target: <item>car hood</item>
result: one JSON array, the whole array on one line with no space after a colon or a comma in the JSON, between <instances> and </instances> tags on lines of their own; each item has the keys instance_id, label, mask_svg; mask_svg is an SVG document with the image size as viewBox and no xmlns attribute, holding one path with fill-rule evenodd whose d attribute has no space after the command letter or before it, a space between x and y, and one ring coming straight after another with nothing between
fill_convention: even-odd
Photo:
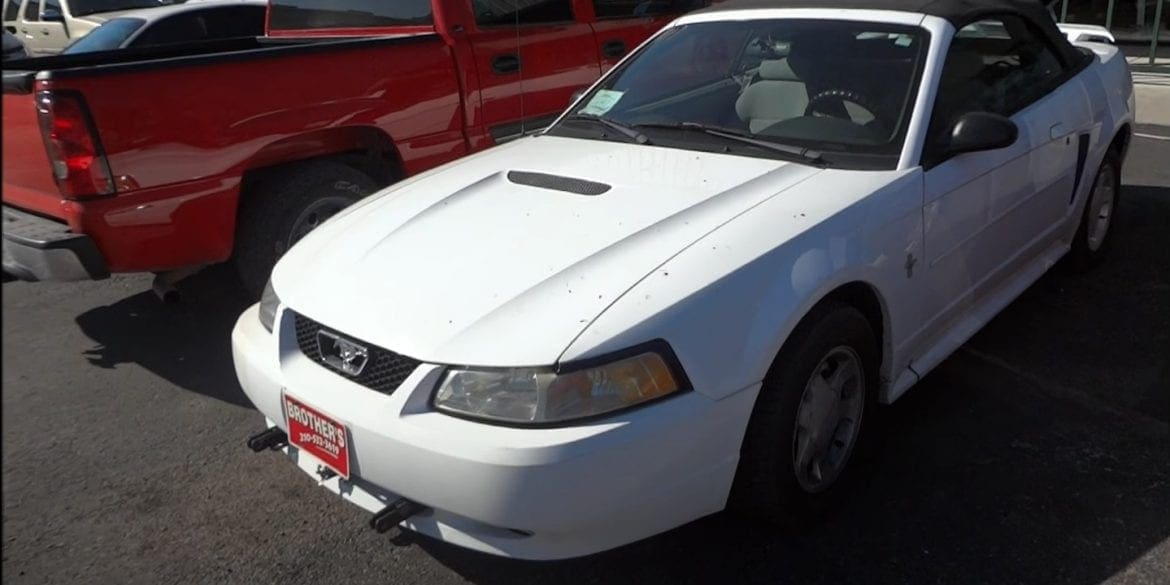
<instances>
[{"instance_id":1,"label":"car hood","mask_svg":"<svg viewBox=\"0 0 1170 585\"><path fill-rule=\"evenodd\" d=\"M276 266L272 283L286 306L342 333L424 361L472 365L512 366L552 364L589 323L638 281L692 243L754 205L822 171L812 167L772 160L612 142L541 136L514 141L389 188L348 209L295 245ZM579 187L568 179L581 179L610 186L604 193L591 195L562 190ZM517 172L561 177L541 187Z\"/></svg>"}]
</instances>

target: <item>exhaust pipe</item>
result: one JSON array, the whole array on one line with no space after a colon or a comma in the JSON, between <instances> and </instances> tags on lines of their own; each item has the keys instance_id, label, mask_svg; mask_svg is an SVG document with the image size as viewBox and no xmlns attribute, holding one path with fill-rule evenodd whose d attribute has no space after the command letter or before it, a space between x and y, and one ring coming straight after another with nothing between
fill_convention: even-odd
<instances>
[{"instance_id":1,"label":"exhaust pipe","mask_svg":"<svg viewBox=\"0 0 1170 585\"><path fill-rule=\"evenodd\" d=\"M196 265L189 267L183 268L157 273L152 283L152 290L159 299L165 303L178 303L181 299L181 295L176 286L178 282L199 272L205 268L205 265Z\"/></svg>"},{"instance_id":2,"label":"exhaust pipe","mask_svg":"<svg viewBox=\"0 0 1170 585\"><path fill-rule=\"evenodd\" d=\"M375 514L369 521L370 527L379 533L385 533L403 521L427 509L427 507L404 498L399 498Z\"/></svg>"},{"instance_id":3,"label":"exhaust pipe","mask_svg":"<svg viewBox=\"0 0 1170 585\"><path fill-rule=\"evenodd\" d=\"M152 285L152 290L157 297L163 302L169 304L179 303L181 296L179 291L172 282L168 282L162 275L157 275L154 279Z\"/></svg>"},{"instance_id":4,"label":"exhaust pipe","mask_svg":"<svg viewBox=\"0 0 1170 585\"><path fill-rule=\"evenodd\" d=\"M247 439L247 446L254 452L259 452L268 449L276 450L284 447L287 443L288 438L286 433L278 427L271 427L254 435Z\"/></svg>"}]
</instances>

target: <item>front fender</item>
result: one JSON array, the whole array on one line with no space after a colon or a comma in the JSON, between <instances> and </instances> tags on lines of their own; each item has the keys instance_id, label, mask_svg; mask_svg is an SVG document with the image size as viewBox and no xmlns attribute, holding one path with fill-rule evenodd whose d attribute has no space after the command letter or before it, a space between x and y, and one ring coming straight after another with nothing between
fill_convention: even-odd
<instances>
[{"instance_id":1,"label":"front fender","mask_svg":"<svg viewBox=\"0 0 1170 585\"><path fill-rule=\"evenodd\" d=\"M840 286L861 281L877 292L883 309L883 379L904 367L896 355L903 330L912 330L908 289L914 280L907 277L906 256L921 255L921 172L916 170L884 173L838 172L794 193L782 193L728 222L650 273L593 321L562 355L562 361L584 359L656 338L668 340L696 390L718 400L761 381L790 333L811 308Z\"/></svg>"}]
</instances>

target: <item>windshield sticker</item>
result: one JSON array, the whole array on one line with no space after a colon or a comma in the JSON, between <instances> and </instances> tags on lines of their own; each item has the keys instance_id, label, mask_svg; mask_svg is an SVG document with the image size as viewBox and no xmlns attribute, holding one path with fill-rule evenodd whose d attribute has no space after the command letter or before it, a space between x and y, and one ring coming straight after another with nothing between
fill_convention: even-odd
<instances>
[{"instance_id":1,"label":"windshield sticker","mask_svg":"<svg viewBox=\"0 0 1170 585\"><path fill-rule=\"evenodd\" d=\"M614 107L625 92L609 90L599 90L591 99L587 105L579 113L581 114L599 116L604 114Z\"/></svg>"}]
</instances>

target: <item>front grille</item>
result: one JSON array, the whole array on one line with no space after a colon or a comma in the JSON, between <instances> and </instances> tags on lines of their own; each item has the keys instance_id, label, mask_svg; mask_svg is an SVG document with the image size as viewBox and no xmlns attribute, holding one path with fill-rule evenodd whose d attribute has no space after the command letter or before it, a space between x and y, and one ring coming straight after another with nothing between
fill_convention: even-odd
<instances>
[{"instance_id":1,"label":"front grille","mask_svg":"<svg viewBox=\"0 0 1170 585\"><path fill-rule=\"evenodd\" d=\"M297 343L302 353L320 365L337 374L369 388L387 394L393 393L421 362L352 337L346 336L326 327L298 313L294 313ZM348 340L368 348L369 360L358 376L351 376L325 363L320 352L317 341L317 333L322 329L336 333Z\"/></svg>"}]
</instances>

